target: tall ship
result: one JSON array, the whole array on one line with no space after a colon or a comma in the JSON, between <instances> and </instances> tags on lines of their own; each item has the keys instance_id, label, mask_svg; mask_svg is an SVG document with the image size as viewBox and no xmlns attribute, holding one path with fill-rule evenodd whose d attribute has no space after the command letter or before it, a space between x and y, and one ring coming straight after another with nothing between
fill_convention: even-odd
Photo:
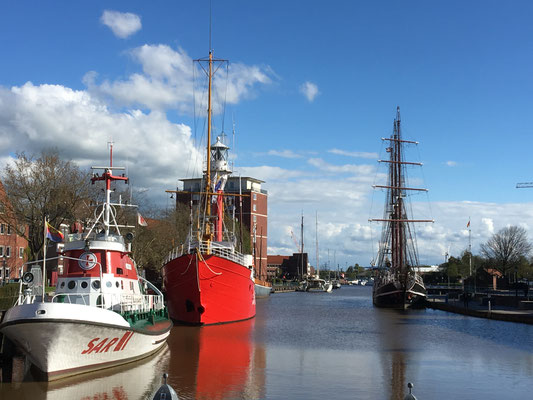
<instances>
[{"instance_id":1,"label":"tall ship","mask_svg":"<svg viewBox=\"0 0 533 400\"><path fill-rule=\"evenodd\" d=\"M203 174L203 187L195 208L191 210L191 220L189 233L185 243L172 250L164 262L162 269L163 283L170 317L179 323L195 325L211 325L239 321L253 318L256 312L253 255L241 253L238 249L236 235L227 228L224 220L225 210L224 199L230 195L224 193L225 184L231 173L228 163L228 146L224 144L220 136L212 144L212 83L214 63L226 61L214 59L210 50L208 59L197 60L207 65L204 69L208 77L207 116L207 141L206 168Z\"/></svg>"},{"instance_id":2,"label":"tall ship","mask_svg":"<svg viewBox=\"0 0 533 400\"><path fill-rule=\"evenodd\" d=\"M105 184L105 201L95 209L95 219L87 229L79 228L64 237L64 247L60 257L63 261L63 272L58 278L55 292L45 293L46 262L55 258L46 259L46 242L44 248L44 259L24 264L25 273L20 281L20 290L16 304L7 311L0 325L0 331L19 347L49 381L85 372L93 371L138 360L158 351L164 345L172 327L161 292L138 273L136 265L130 255L130 245L121 233L121 229L130 227L119 223L117 213L124 204L111 202L111 183L115 181L128 182L127 176L114 174L115 170L124 170L124 167L113 167L111 146L110 166L93 168L104 172L93 174L92 183L102 180ZM44 220L44 235L56 242L62 241L64 235L53 228Z\"/></svg>"},{"instance_id":3,"label":"tall ship","mask_svg":"<svg viewBox=\"0 0 533 400\"><path fill-rule=\"evenodd\" d=\"M388 164L388 181L386 185L374 185L374 188L386 189L386 197L383 218L369 220L383 223L377 258L377 274L373 287L373 302L375 306L406 309L407 308L424 306L426 298L426 289L422 278L418 271L419 264L414 227L413 223L432 222L434 220L413 219L408 216L406 204L408 198L408 193L415 191L426 191L428 189L407 187L406 166L421 165L421 163L406 161L404 157L404 149L407 144L417 145L418 142L403 139L401 132L400 108L398 106L392 134L389 138L383 138L388 144L386 150L390 156L388 160L379 160L379 162Z\"/></svg>"}]
</instances>

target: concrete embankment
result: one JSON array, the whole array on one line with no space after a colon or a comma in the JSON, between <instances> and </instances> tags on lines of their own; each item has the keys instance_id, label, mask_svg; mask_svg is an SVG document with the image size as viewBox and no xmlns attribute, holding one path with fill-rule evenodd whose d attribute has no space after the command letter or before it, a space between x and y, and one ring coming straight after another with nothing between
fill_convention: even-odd
<instances>
[{"instance_id":1,"label":"concrete embankment","mask_svg":"<svg viewBox=\"0 0 533 400\"><path fill-rule=\"evenodd\" d=\"M429 308L451 312L476 317L504 321L531 324L533 324L533 312L530 310L523 310L507 308L505 309L497 309L489 310L488 307L482 307L475 304L470 304L466 306L462 303L458 302L452 302L448 303L441 301L427 301L427 307Z\"/></svg>"}]
</instances>

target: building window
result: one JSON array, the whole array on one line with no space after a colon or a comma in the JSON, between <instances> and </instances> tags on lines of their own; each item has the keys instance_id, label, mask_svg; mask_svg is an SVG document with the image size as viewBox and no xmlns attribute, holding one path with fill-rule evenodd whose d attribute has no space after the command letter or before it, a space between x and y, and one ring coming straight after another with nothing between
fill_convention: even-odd
<instances>
[{"instance_id":1,"label":"building window","mask_svg":"<svg viewBox=\"0 0 533 400\"><path fill-rule=\"evenodd\" d=\"M0 257L3 257L4 255L4 246L0 246Z\"/></svg>"},{"instance_id":2,"label":"building window","mask_svg":"<svg viewBox=\"0 0 533 400\"><path fill-rule=\"evenodd\" d=\"M10 235L11 235L12 232L11 225L7 225L7 234Z\"/></svg>"},{"instance_id":3,"label":"building window","mask_svg":"<svg viewBox=\"0 0 533 400\"><path fill-rule=\"evenodd\" d=\"M5 234L5 224L1 223L3 224L0 224L0 234Z\"/></svg>"},{"instance_id":4,"label":"building window","mask_svg":"<svg viewBox=\"0 0 533 400\"><path fill-rule=\"evenodd\" d=\"M6 257L10 257L11 255L11 246L6 246L5 251L5 253Z\"/></svg>"},{"instance_id":5,"label":"building window","mask_svg":"<svg viewBox=\"0 0 533 400\"><path fill-rule=\"evenodd\" d=\"M254 212L257 211L256 208L256 204L253 204L253 210Z\"/></svg>"},{"instance_id":6,"label":"building window","mask_svg":"<svg viewBox=\"0 0 533 400\"><path fill-rule=\"evenodd\" d=\"M256 222L257 221L257 217L255 214L253 217L253 221Z\"/></svg>"},{"instance_id":7,"label":"building window","mask_svg":"<svg viewBox=\"0 0 533 400\"><path fill-rule=\"evenodd\" d=\"M19 258L21 258L21 260L24 256L24 249L25 248L21 247L19 249Z\"/></svg>"},{"instance_id":8,"label":"building window","mask_svg":"<svg viewBox=\"0 0 533 400\"><path fill-rule=\"evenodd\" d=\"M253 193L253 200L257 200L257 194L255 193Z\"/></svg>"}]
</instances>

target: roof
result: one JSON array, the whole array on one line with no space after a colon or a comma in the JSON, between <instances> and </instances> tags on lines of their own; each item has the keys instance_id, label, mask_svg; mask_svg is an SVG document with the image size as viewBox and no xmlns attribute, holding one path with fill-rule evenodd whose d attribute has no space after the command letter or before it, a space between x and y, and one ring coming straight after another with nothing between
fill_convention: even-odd
<instances>
[{"instance_id":1,"label":"roof","mask_svg":"<svg viewBox=\"0 0 533 400\"><path fill-rule=\"evenodd\" d=\"M284 262L282 261L290 258L290 256L278 255L267 255L267 264L272 265L280 265Z\"/></svg>"}]
</instances>

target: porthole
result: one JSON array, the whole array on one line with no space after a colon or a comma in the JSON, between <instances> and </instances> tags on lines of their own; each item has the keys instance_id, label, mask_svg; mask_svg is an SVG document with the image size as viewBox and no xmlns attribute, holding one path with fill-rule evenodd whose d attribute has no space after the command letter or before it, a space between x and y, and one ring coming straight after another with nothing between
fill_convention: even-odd
<instances>
[{"instance_id":1,"label":"porthole","mask_svg":"<svg viewBox=\"0 0 533 400\"><path fill-rule=\"evenodd\" d=\"M93 289L98 290L100 287L100 281L98 280L96 280L92 282L92 285Z\"/></svg>"},{"instance_id":2,"label":"porthole","mask_svg":"<svg viewBox=\"0 0 533 400\"><path fill-rule=\"evenodd\" d=\"M63 288L65 287L65 282L64 281L62 282L61 283L60 287Z\"/></svg>"},{"instance_id":3,"label":"porthole","mask_svg":"<svg viewBox=\"0 0 533 400\"><path fill-rule=\"evenodd\" d=\"M119 286L120 286L118 281L115 282L117 283L115 283L117 288L119 288Z\"/></svg>"},{"instance_id":4,"label":"porthole","mask_svg":"<svg viewBox=\"0 0 533 400\"><path fill-rule=\"evenodd\" d=\"M81 282L81 287L84 289L86 289L88 285L89 284L85 281Z\"/></svg>"},{"instance_id":5,"label":"porthole","mask_svg":"<svg viewBox=\"0 0 533 400\"><path fill-rule=\"evenodd\" d=\"M69 281L68 284L68 288L72 290L73 289L75 288L76 284L76 282L74 281Z\"/></svg>"},{"instance_id":6,"label":"porthole","mask_svg":"<svg viewBox=\"0 0 533 400\"><path fill-rule=\"evenodd\" d=\"M112 283L109 281L107 281L106 284L107 287L110 288L112 287Z\"/></svg>"}]
</instances>

